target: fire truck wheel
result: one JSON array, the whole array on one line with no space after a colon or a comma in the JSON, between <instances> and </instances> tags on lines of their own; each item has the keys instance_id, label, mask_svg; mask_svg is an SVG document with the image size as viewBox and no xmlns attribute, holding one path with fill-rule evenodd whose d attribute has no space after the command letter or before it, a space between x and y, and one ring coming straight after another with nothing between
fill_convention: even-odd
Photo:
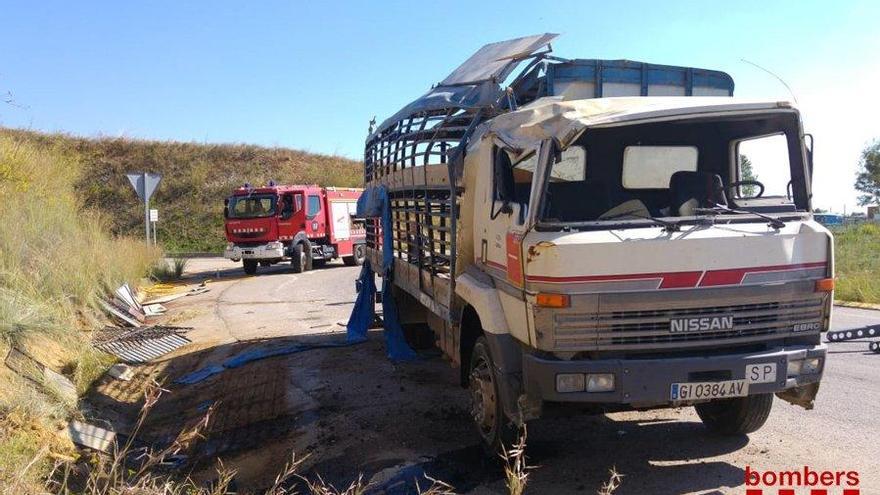
<instances>
[{"instance_id":1,"label":"fire truck wheel","mask_svg":"<svg viewBox=\"0 0 880 495\"><path fill-rule=\"evenodd\" d=\"M696 411L706 427L714 433L727 436L733 436L751 433L761 428L768 418L772 407L773 394L759 394L739 398L716 400L707 403L695 405Z\"/></svg>"},{"instance_id":2,"label":"fire truck wheel","mask_svg":"<svg viewBox=\"0 0 880 495\"><path fill-rule=\"evenodd\" d=\"M308 260L302 244L295 244L291 250L291 262L292 268L294 273L301 273L307 269Z\"/></svg>"},{"instance_id":3,"label":"fire truck wheel","mask_svg":"<svg viewBox=\"0 0 880 495\"><path fill-rule=\"evenodd\" d=\"M512 445L516 436L516 429L504 413L500 398L498 382L493 361L491 357L488 344L484 336L480 336L474 345L471 355L468 385L471 396L471 414L478 431L483 441L483 445L489 455L497 455L503 449Z\"/></svg>"},{"instance_id":4,"label":"fire truck wheel","mask_svg":"<svg viewBox=\"0 0 880 495\"><path fill-rule=\"evenodd\" d=\"M258 264L257 260L249 259L242 259L244 272L249 275L254 275L257 271Z\"/></svg>"},{"instance_id":5,"label":"fire truck wheel","mask_svg":"<svg viewBox=\"0 0 880 495\"><path fill-rule=\"evenodd\" d=\"M343 257L343 261L346 266L358 266L362 265L365 258L365 247L362 243L354 246L354 252L352 256Z\"/></svg>"}]
</instances>

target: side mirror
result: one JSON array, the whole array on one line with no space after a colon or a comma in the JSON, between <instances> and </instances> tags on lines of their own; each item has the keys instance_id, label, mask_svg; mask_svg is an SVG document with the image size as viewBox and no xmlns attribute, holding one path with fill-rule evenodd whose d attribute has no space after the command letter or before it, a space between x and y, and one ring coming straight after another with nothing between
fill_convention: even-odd
<instances>
[{"instance_id":1,"label":"side mirror","mask_svg":"<svg viewBox=\"0 0 880 495\"><path fill-rule=\"evenodd\" d=\"M226 198L224 200L224 218L228 218L229 216L229 209L228 204L229 206L229 200L230 199Z\"/></svg>"},{"instance_id":2,"label":"side mirror","mask_svg":"<svg viewBox=\"0 0 880 495\"><path fill-rule=\"evenodd\" d=\"M814 151L814 138L812 134L808 133L804 135L804 139L806 147L808 163L807 164L809 170L810 178L811 184L812 182L814 167L813 161ZM807 139L810 141L807 143Z\"/></svg>"}]
</instances>

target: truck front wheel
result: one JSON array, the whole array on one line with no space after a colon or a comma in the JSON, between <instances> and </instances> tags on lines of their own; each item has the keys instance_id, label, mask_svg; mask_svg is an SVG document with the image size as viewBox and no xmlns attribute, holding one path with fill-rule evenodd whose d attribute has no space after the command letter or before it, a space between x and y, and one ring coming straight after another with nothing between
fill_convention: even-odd
<instances>
[{"instance_id":1,"label":"truck front wheel","mask_svg":"<svg viewBox=\"0 0 880 495\"><path fill-rule=\"evenodd\" d=\"M254 259L244 259L242 261L243 265L243 269L246 274L251 275L257 273L258 261Z\"/></svg>"},{"instance_id":2,"label":"truck front wheel","mask_svg":"<svg viewBox=\"0 0 880 495\"><path fill-rule=\"evenodd\" d=\"M746 434L754 432L761 428L768 418L772 407L773 394L759 394L745 397L719 400L714 400L707 403L695 405L696 412L706 427L714 433L729 436Z\"/></svg>"},{"instance_id":3,"label":"truck front wheel","mask_svg":"<svg viewBox=\"0 0 880 495\"><path fill-rule=\"evenodd\" d=\"M516 434L515 429L504 413L500 398L498 380L494 371L495 367L491 357L488 344L484 336L479 336L476 341L471 354L469 378L469 388L471 395L471 413L478 431L483 441L484 446L491 455L496 455L504 448L512 445Z\"/></svg>"}]
</instances>

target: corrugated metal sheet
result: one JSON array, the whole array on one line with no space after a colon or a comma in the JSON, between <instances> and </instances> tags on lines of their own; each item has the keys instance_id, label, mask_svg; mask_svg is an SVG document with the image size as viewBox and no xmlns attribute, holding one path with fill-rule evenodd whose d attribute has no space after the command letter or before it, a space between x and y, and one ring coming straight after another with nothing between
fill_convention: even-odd
<instances>
[{"instance_id":1,"label":"corrugated metal sheet","mask_svg":"<svg viewBox=\"0 0 880 495\"><path fill-rule=\"evenodd\" d=\"M175 350L192 341L183 335L190 328L174 327L164 327L156 326L127 331L117 332L107 328L99 334L98 339L94 344L96 348L114 355L126 362L133 363L140 363L150 361Z\"/></svg>"}]
</instances>

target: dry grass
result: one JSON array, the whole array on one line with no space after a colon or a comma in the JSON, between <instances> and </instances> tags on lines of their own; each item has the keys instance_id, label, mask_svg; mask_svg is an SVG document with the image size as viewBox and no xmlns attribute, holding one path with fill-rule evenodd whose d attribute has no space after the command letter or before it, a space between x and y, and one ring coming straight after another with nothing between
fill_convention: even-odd
<instances>
[{"instance_id":1,"label":"dry grass","mask_svg":"<svg viewBox=\"0 0 880 495\"><path fill-rule=\"evenodd\" d=\"M0 299L0 359L5 358L11 347L21 350L72 379L81 393L106 367L109 359L90 348L85 330L97 323L96 299L123 281L137 282L160 254L137 242L122 238L111 238L106 233L106 221L100 214L84 210L74 188L81 170L78 162L51 145L35 146L0 132ZM44 474L48 456L62 454L72 448L54 434L75 411L75 405L38 380L25 378L0 364L0 489L12 480L25 487ZM42 449L44 456L35 456Z\"/></svg>"},{"instance_id":2,"label":"dry grass","mask_svg":"<svg viewBox=\"0 0 880 495\"><path fill-rule=\"evenodd\" d=\"M42 493L72 495L235 495L232 488L236 472L218 461L216 481L206 486L195 483L191 478L176 476L174 471L166 466L169 461L193 453L209 428L217 403L213 404L199 420L184 427L173 442L161 450L137 449L133 447L136 438L150 412L166 391L158 383L151 383L145 392L144 404L131 434L126 442L108 455L97 454L87 459L69 459L56 461ZM289 461L276 477L273 484L261 493L265 495L296 495L302 493L313 495L363 495L375 487L360 475L346 487L338 489L317 475L311 478L300 474L302 466L307 457L299 458L294 453ZM527 465L525 452L527 435L524 426L516 443L502 452L507 490L510 495L523 495L528 484L530 472L536 467ZM416 483L419 495L455 495L455 489L447 483L426 476L426 486ZM621 485L622 477L613 467L609 472L609 478L596 493L600 495L613 495ZM45 456L48 449L42 449L28 464L28 468ZM20 486L14 483L11 488L16 491Z\"/></svg>"},{"instance_id":3,"label":"dry grass","mask_svg":"<svg viewBox=\"0 0 880 495\"><path fill-rule=\"evenodd\" d=\"M233 189L246 183L265 184L271 179L281 183L299 183L346 187L359 186L363 182L360 162L337 156L330 156L282 148L270 148L240 144L208 144L136 140L125 138L87 139L59 134L45 134L0 128L0 136L7 136L43 147L56 147L83 164L82 173L77 179L77 193L89 208L111 216L110 225L114 234L143 238L143 209L125 176L125 172L145 170L163 174L163 179L152 200L152 207L160 209L157 238L168 252L220 252L225 244L223 230L222 201ZM0 181L5 176L0 167Z\"/></svg>"},{"instance_id":4,"label":"dry grass","mask_svg":"<svg viewBox=\"0 0 880 495\"><path fill-rule=\"evenodd\" d=\"M874 303L880 303L880 225L873 223L864 223L843 228L835 231L836 283L835 297L840 300Z\"/></svg>"},{"instance_id":5,"label":"dry grass","mask_svg":"<svg viewBox=\"0 0 880 495\"><path fill-rule=\"evenodd\" d=\"M512 445L504 449L500 454L504 464L505 482L509 495L522 495L525 491L530 473L535 467L527 465L526 452L527 428L523 423L517 442Z\"/></svg>"}]
</instances>

